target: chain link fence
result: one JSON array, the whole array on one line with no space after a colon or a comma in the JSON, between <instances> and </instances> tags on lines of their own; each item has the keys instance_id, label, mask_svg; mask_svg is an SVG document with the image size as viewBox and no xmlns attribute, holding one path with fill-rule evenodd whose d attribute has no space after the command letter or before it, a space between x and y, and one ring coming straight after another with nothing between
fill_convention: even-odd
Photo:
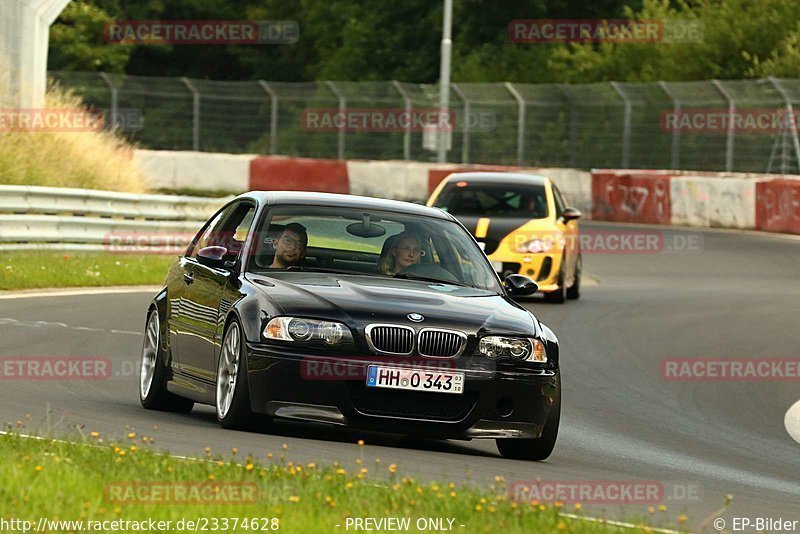
<instances>
[{"instance_id":1,"label":"chain link fence","mask_svg":"<svg viewBox=\"0 0 800 534\"><path fill-rule=\"evenodd\" d=\"M580 84L458 83L452 85L448 157L450 162L552 167L674 169L721 171L800 173L800 145L798 141L796 105L800 104L800 81L770 78L758 80L638 83L602 83ZM109 110L112 120L131 141L150 149L269 154L346 159L395 159L435 161L437 136L409 121L396 129L347 124L349 114L382 110L382 120L438 107L438 87L430 84L324 81L297 83L260 81L228 82L178 78L145 77L79 72L50 72L51 77L96 108ZM309 113L334 119L334 127L318 128L308 122ZM131 110L139 112L140 124L132 125L118 120Z\"/></svg>"}]
</instances>

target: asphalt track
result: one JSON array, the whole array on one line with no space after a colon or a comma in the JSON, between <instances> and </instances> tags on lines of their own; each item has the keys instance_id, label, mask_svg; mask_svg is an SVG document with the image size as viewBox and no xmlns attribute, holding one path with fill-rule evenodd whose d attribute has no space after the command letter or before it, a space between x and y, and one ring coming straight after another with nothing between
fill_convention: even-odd
<instances>
[{"instance_id":1,"label":"asphalt track","mask_svg":"<svg viewBox=\"0 0 800 534\"><path fill-rule=\"evenodd\" d=\"M74 425L119 437L130 428L155 438L156 446L180 455L201 455L204 447L227 453L234 447L265 460L266 453L282 453L281 444L288 444L287 459L304 462L341 462L353 468L360 453L356 439L365 438L364 457L368 467L376 456L383 467L396 462L401 473L432 479L490 485L499 474L508 481L537 479L559 481L610 480L647 480L665 483L669 519L686 512L692 529L722 506L727 493L735 498L723 517L770 517L800 520L800 445L791 438L783 422L788 409L800 399L799 381L664 381L659 364L663 358L797 358L800 347L800 240L748 233L690 231L701 238L699 249L692 252L666 251L649 254L584 254L585 270L600 279L599 285L584 288L581 301L552 306L537 299L524 303L556 332L562 345L563 411L560 436L554 454L547 462L533 463L501 459L492 441L433 441L381 434L362 434L323 426L286 422L265 433L224 431L216 424L212 409L197 408L188 416L142 410L137 397L138 362L148 293L0 299L0 356L107 356L113 361L114 377L97 381L4 381L0 422L23 422L26 432L43 433L46 408L50 405L56 434L75 434ZM622 517L647 516L646 505L608 505L585 507L593 512ZM584 229L636 231L637 227L584 224ZM689 230L663 230L666 236L685 235Z\"/></svg>"}]
</instances>

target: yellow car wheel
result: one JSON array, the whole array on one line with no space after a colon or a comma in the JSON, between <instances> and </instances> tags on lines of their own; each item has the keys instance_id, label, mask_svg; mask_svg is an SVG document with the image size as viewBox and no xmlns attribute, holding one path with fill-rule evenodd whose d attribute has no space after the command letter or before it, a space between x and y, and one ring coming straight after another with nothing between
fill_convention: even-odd
<instances>
[{"instance_id":1,"label":"yellow car wheel","mask_svg":"<svg viewBox=\"0 0 800 534\"><path fill-rule=\"evenodd\" d=\"M567 289L566 294L567 299L576 300L580 298L580 286L582 270L582 256L580 252L576 261L575 274L573 285Z\"/></svg>"}]
</instances>

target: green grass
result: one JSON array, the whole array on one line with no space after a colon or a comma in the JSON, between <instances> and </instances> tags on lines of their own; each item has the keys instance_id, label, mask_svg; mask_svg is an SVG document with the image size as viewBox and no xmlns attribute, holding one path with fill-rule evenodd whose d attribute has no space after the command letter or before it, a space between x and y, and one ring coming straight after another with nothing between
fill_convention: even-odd
<instances>
[{"instance_id":1,"label":"green grass","mask_svg":"<svg viewBox=\"0 0 800 534\"><path fill-rule=\"evenodd\" d=\"M181 188L158 188L152 191L152 193L159 194L170 195L189 196L209 198L220 198L230 196L237 196L244 191L221 189L204 189L183 187Z\"/></svg>"},{"instance_id":2,"label":"green grass","mask_svg":"<svg viewBox=\"0 0 800 534\"><path fill-rule=\"evenodd\" d=\"M115 254L106 252L38 251L15 251L3 253L0 260L0 290L13 290L37 288L99 286L124 285L157 285L163 282L169 266L175 261L176 255L134 254Z\"/></svg>"},{"instance_id":3,"label":"green grass","mask_svg":"<svg viewBox=\"0 0 800 534\"><path fill-rule=\"evenodd\" d=\"M281 532L344 532L347 518L409 517L413 523L419 518L451 518L455 520L453 531L466 533L483 532L567 532L594 533L627 532L632 530L565 517L561 506L550 504L533 505L508 501L501 478L487 491L443 482L421 483L405 476L394 466L362 458L368 446L359 446L360 455L347 465L292 464L286 444L277 454L267 454L262 463L251 457L242 458L232 451L223 458L206 448L207 459L181 460L153 452L150 438L132 433L115 443L93 433L85 438L91 445L25 438L11 433L0 437L0 504L5 519L20 518L36 522L41 515L52 520L171 520L174 526L179 519L228 518L230 527L235 518L277 518ZM237 484L253 498L195 504L165 500L148 504L119 491L135 483L144 488L172 487L176 484ZM228 532L252 532L241 525ZM135 531L130 527L112 529L119 532ZM581 514L570 507L568 512Z\"/></svg>"}]
</instances>

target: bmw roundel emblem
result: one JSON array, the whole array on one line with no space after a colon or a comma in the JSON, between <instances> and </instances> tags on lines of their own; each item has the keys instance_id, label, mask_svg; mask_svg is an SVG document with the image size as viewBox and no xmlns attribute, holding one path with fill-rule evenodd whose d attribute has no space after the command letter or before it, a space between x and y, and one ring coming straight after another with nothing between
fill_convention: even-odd
<instances>
[{"instance_id":1,"label":"bmw roundel emblem","mask_svg":"<svg viewBox=\"0 0 800 534\"><path fill-rule=\"evenodd\" d=\"M420 322L424 321L424 317L420 314L416 313L411 313L407 315L408 319L413 322Z\"/></svg>"}]
</instances>

